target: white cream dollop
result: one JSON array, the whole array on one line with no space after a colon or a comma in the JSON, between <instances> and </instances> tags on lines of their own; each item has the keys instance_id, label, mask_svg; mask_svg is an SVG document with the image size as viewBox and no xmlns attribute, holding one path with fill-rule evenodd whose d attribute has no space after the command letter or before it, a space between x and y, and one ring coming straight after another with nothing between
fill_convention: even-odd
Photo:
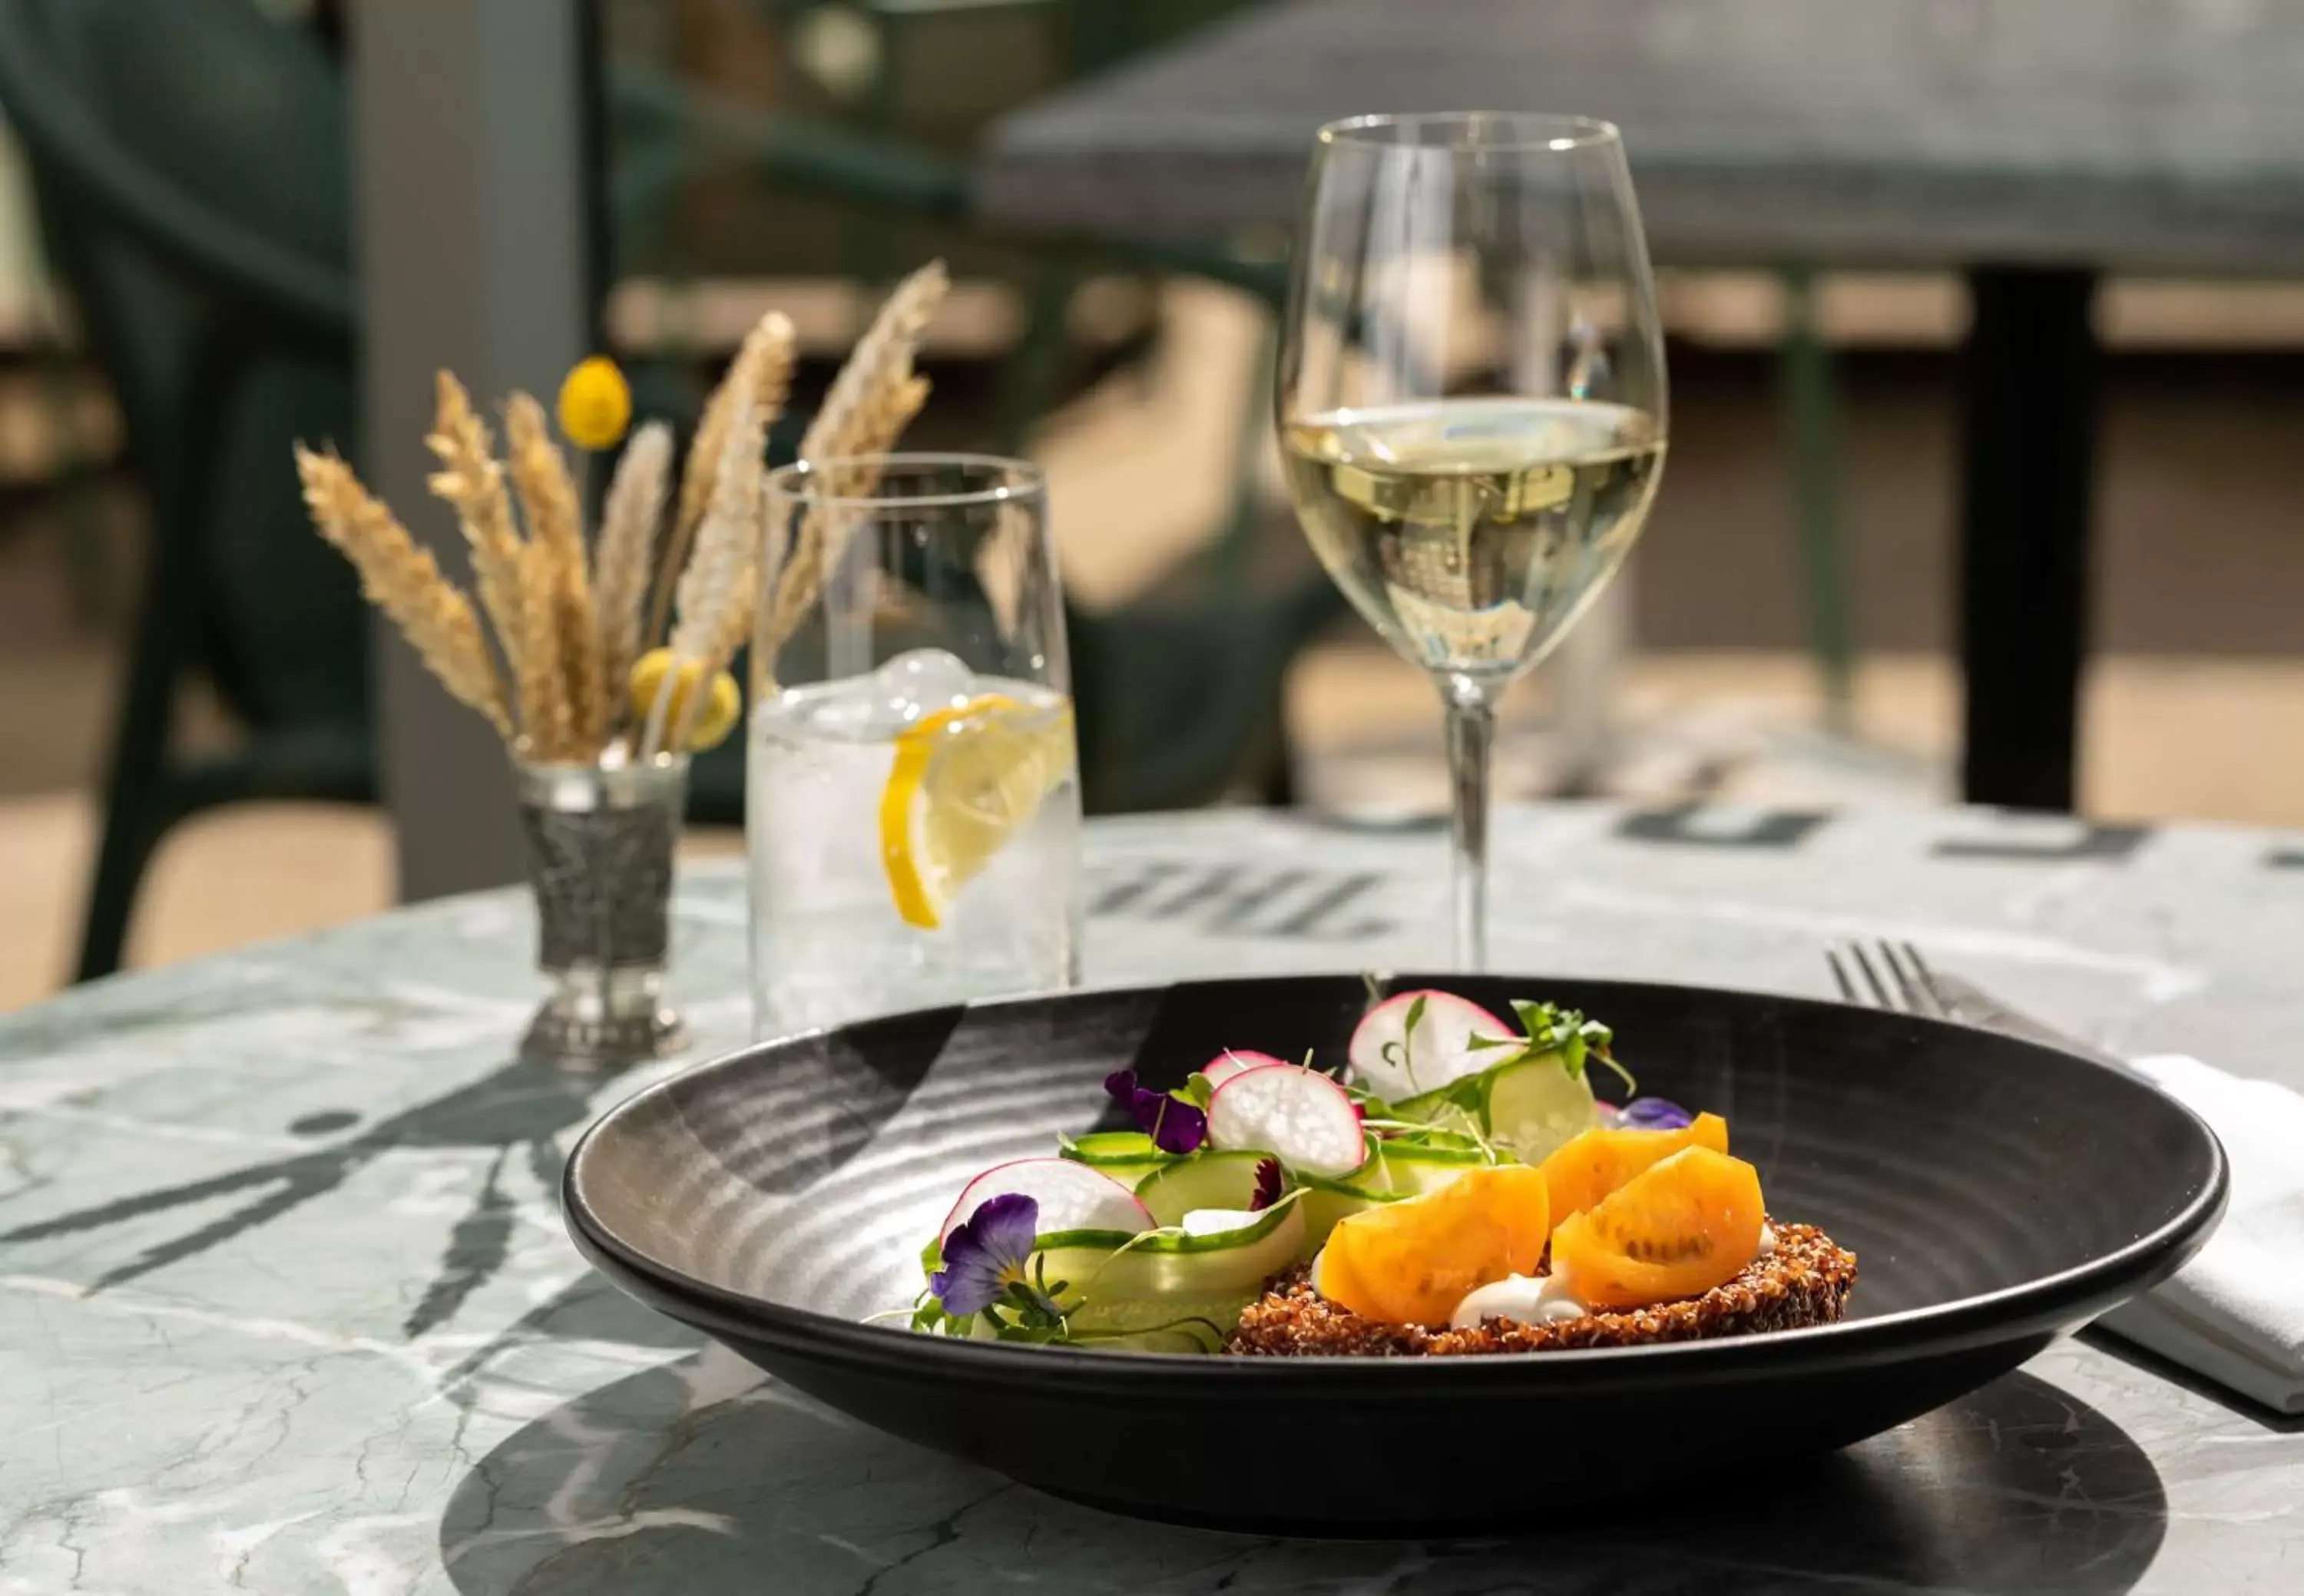
<instances>
[{"instance_id":1,"label":"white cream dollop","mask_svg":"<svg viewBox=\"0 0 2304 1596\"><path fill-rule=\"evenodd\" d=\"M1590 1311L1555 1274L1538 1277L1514 1275L1474 1289L1459 1303L1451 1319L1452 1329L1472 1329L1491 1319L1506 1319L1529 1324L1543 1324L1582 1317Z\"/></svg>"},{"instance_id":2,"label":"white cream dollop","mask_svg":"<svg viewBox=\"0 0 2304 1596\"><path fill-rule=\"evenodd\" d=\"M1182 1217L1180 1227L1188 1235L1199 1236L1216 1235L1252 1225L1266 1217L1259 1211L1206 1209L1188 1211Z\"/></svg>"},{"instance_id":3,"label":"white cream dollop","mask_svg":"<svg viewBox=\"0 0 2304 1596\"><path fill-rule=\"evenodd\" d=\"M1584 1316L1591 1311L1557 1274L1537 1277L1513 1275L1475 1289L1461 1301L1451 1318L1452 1329L1472 1329L1490 1319L1505 1319L1530 1324L1555 1322ZM1773 1254L1777 1242L1772 1227L1762 1226L1755 1255L1763 1259Z\"/></svg>"}]
</instances>

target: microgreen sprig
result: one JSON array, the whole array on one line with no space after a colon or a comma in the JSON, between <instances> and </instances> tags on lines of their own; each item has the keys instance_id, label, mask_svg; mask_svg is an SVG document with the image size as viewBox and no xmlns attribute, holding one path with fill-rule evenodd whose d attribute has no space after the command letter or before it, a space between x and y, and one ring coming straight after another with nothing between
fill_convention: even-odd
<instances>
[{"instance_id":1,"label":"microgreen sprig","mask_svg":"<svg viewBox=\"0 0 2304 1596\"><path fill-rule=\"evenodd\" d=\"M1623 1083L1628 1095L1638 1092L1637 1082L1629 1070L1613 1057L1613 1029L1574 1010L1546 1003L1515 998L1510 1003L1526 1034L1520 1037L1475 1035L1467 1040L1467 1048L1476 1050L1515 1048L1506 1063L1554 1055L1571 1074L1584 1074L1589 1061L1597 1060L1613 1072Z\"/></svg>"},{"instance_id":2,"label":"microgreen sprig","mask_svg":"<svg viewBox=\"0 0 2304 1596\"><path fill-rule=\"evenodd\" d=\"M1385 1061L1400 1070L1408 1081L1411 1095L1419 1095L1421 1089L1417 1080L1412 1060L1412 1045L1414 1031L1425 1014L1427 998L1419 994L1411 1001L1405 1018L1400 1040L1385 1042L1379 1051Z\"/></svg>"},{"instance_id":3,"label":"microgreen sprig","mask_svg":"<svg viewBox=\"0 0 2304 1596\"><path fill-rule=\"evenodd\" d=\"M1029 1279L1010 1280L1003 1296L980 1311L999 1339L1043 1344L1070 1338L1067 1316L1060 1303L1061 1295L1070 1288L1067 1281L1048 1282L1045 1253L1033 1258Z\"/></svg>"}]
</instances>

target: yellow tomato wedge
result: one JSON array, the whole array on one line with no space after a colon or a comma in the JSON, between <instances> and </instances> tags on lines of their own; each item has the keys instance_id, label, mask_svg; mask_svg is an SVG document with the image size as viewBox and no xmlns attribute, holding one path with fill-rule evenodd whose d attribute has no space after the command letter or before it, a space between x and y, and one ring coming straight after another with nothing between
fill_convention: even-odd
<instances>
[{"instance_id":1,"label":"yellow tomato wedge","mask_svg":"<svg viewBox=\"0 0 2304 1596\"><path fill-rule=\"evenodd\" d=\"M1621 1310L1697 1296L1736 1277L1757 1254L1765 1216L1759 1181L1753 1166L1703 1146L1684 1149L1647 1169L1588 1210L1566 1218L1552 1235L1552 1268L1576 1298L1598 1310Z\"/></svg>"},{"instance_id":2,"label":"yellow tomato wedge","mask_svg":"<svg viewBox=\"0 0 2304 1596\"><path fill-rule=\"evenodd\" d=\"M895 908L908 924L930 930L942 925L953 899L1032 818L1044 800L1071 776L1075 763L1070 707L1035 706L994 693L924 717L896 737L894 760L882 795L879 819L883 862Z\"/></svg>"},{"instance_id":3,"label":"yellow tomato wedge","mask_svg":"<svg viewBox=\"0 0 2304 1596\"><path fill-rule=\"evenodd\" d=\"M1319 1286L1322 1295L1363 1318L1385 1322L1444 1325L1462 1298L1475 1288L1512 1274L1532 1274L1541 1258L1549 1229L1546 1192L1541 1171L1520 1164L1472 1168L1436 1191L1360 1211L1337 1223L1321 1255Z\"/></svg>"},{"instance_id":4,"label":"yellow tomato wedge","mask_svg":"<svg viewBox=\"0 0 2304 1596\"><path fill-rule=\"evenodd\" d=\"M1595 1128L1583 1132L1557 1149L1539 1165L1546 1178L1553 1220L1556 1227L1572 1214L1589 1209L1656 1164L1692 1145L1725 1154L1728 1150L1727 1125L1719 1116L1703 1112L1687 1127L1673 1130Z\"/></svg>"}]
</instances>

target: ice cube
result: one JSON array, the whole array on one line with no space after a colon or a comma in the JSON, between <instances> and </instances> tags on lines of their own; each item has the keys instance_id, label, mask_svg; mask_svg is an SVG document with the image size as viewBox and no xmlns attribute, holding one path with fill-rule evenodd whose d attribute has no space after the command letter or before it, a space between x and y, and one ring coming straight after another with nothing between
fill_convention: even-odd
<instances>
[{"instance_id":1,"label":"ice cube","mask_svg":"<svg viewBox=\"0 0 2304 1596\"><path fill-rule=\"evenodd\" d=\"M891 658L874 675L877 719L894 719L900 724L911 724L931 713L967 703L975 694L975 675L961 658L943 649L923 647Z\"/></svg>"}]
</instances>

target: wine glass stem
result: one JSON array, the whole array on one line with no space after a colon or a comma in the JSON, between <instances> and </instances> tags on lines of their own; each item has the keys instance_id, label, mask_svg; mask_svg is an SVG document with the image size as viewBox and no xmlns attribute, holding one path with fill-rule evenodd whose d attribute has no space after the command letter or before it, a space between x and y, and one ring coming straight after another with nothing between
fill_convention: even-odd
<instances>
[{"instance_id":1,"label":"wine glass stem","mask_svg":"<svg viewBox=\"0 0 2304 1596\"><path fill-rule=\"evenodd\" d=\"M1481 972L1487 965L1487 906L1489 782L1495 715L1489 694L1470 683L1457 683L1447 687L1446 742L1452 794L1452 881L1454 966L1464 972Z\"/></svg>"}]
</instances>

